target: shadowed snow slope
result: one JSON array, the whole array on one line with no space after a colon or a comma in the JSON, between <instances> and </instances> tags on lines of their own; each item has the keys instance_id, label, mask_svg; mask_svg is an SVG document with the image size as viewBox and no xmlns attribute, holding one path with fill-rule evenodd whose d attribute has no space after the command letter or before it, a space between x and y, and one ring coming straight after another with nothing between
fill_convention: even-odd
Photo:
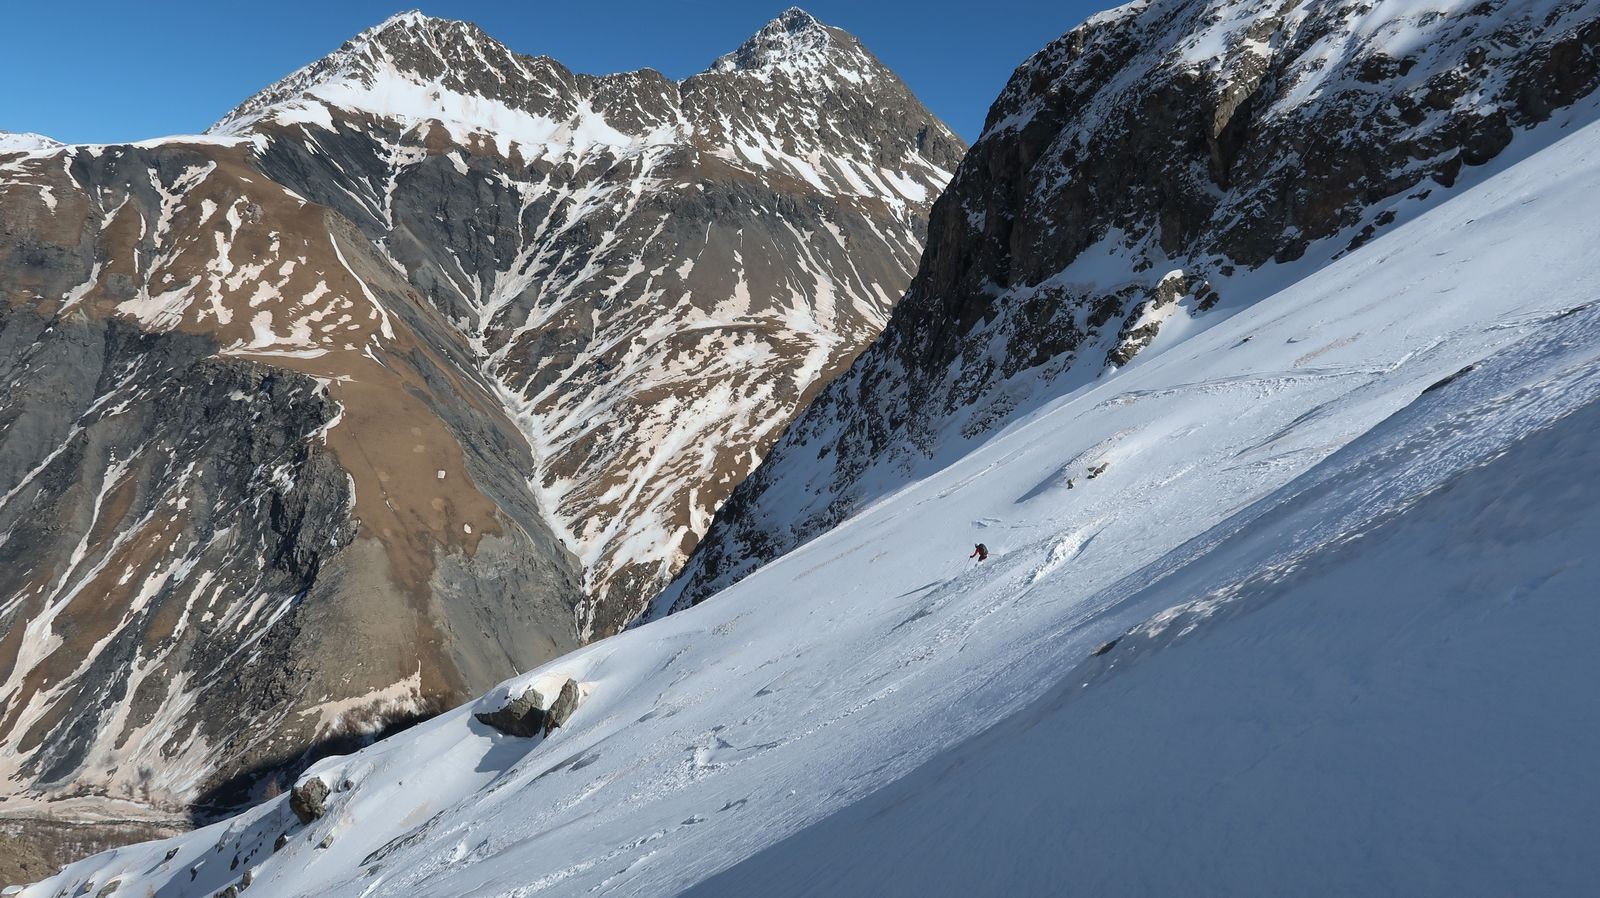
<instances>
[{"instance_id":1,"label":"shadowed snow slope","mask_svg":"<svg viewBox=\"0 0 1600 898\"><path fill-rule=\"evenodd\" d=\"M980 736L940 754L912 775L709 880L692 895L1250 894L1587 894L1600 772L1590 761L1600 747L1591 694L1600 617L1592 586L1600 579L1600 488L1593 358L1572 357L1573 343L1594 344L1597 314L1585 307L1553 336L1446 387L1456 397L1425 397L1287 488L1246 525L1179 555L1191 563L1128 601L1129 610L1173 606L1075 668L1033 705ZM1482 456L1571 406L1566 389L1579 391L1581 408L1486 459Z\"/></svg>"},{"instance_id":2,"label":"shadowed snow slope","mask_svg":"<svg viewBox=\"0 0 1600 898\"><path fill-rule=\"evenodd\" d=\"M326 816L302 827L281 798L207 830L89 858L24 895L93 894L117 880L119 894L199 897L249 879L250 896L672 894L698 885L709 894L1179 893L1573 893L1589 863L1600 736L1591 720L1596 614L1583 584L1594 583L1596 398L1600 396L1600 275L1590 259L1600 228L1584 199L1600 195L1600 130L1591 104L1524 134L1491 167L1469 170L1451 195L1326 267L1271 267L1285 286L1027 414L944 469L901 488L699 606L580 649L404 734L313 769L334 787ZM501 736L473 719L527 684L548 690L571 676L587 695L565 727L540 740ZM980 566L964 557L981 540L994 554Z\"/></svg>"}]
</instances>

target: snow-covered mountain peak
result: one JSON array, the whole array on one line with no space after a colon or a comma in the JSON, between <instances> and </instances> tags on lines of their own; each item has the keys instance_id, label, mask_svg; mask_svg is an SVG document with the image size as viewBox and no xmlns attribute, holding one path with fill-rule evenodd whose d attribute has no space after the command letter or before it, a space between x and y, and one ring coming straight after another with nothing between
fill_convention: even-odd
<instances>
[{"instance_id":1,"label":"snow-covered mountain peak","mask_svg":"<svg viewBox=\"0 0 1600 898\"><path fill-rule=\"evenodd\" d=\"M13 132L0 130L0 155L7 155L19 153L28 153L53 149L63 146L60 142L40 134L29 132Z\"/></svg>"},{"instance_id":2,"label":"snow-covered mountain peak","mask_svg":"<svg viewBox=\"0 0 1600 898\"><path fill-rule=\"evenodd\" d=\"M421 28L427 28L437 24L447 24L451 21L429 16L418 10L414 9L394 14L379 24L361 33L358 38L370 38L385 32L395 30L413 30Z\"/></svg>"},{"instance_id":3,"label":"snow-covered mountain peak","mask_svg":"<svg viewBox=\"0 0 1600 898\"><path fill-rule=\"evenodd\" d=\"M707 71L714 73L748 72L763 75L779 72L804 80L835 73L854 86L872 81L888 71L848 32L826 25L799 7L792 7L770 21L735 50L718 58Z\"/></svg>"},{"instance_id":4,"label":"snow-covered mountain peak","mask_svg":"<svg viewBox=\"0 0 1600 898\"><path fill-rule=\"evenodd\" d=\"M576 161L596 150L629 157L651 146L691 143L724 155L735 145L750 163L766 169L777 154L805 160L817 155L849 155L855 163L876 166L880 153L854 136L881 115L906 120L872 132L912 135L883 158L913 157L907 189L916 201L931 199L959 158L959 139L928 115L903 83L851 35L796 8L783 13L705 71L676 84L653 70L598 76L576 74L552 58L517 54L470 23L405 12L362 32L329 55L297 71L247 100L210 130L219 135L257 134L280 127L316 126L328 131L357 126L356 119L381 119L425 136L436 122L459 147L494 145L503 157L520 144L525 158L561 156ZM860 193L861 179L799 164L796 175L834 192ZM721 108L735 94L743 101L736 108Z\"/></svg>"},{"instance_id":5,"label":"snow-covered mountain peak","mask_svg":"<svg viewBox=\"0 0 1600 898\"><path fill-rule=\"evenodd\" d=\"M532 278L543 257L504 252L524 233L552 242L573 239L565 213L547 234L514 219L496 220L482 246L463 252L481 256L479 266L449 258L419 283L480 345L493 375L527 407L525 423L542 459L552 459L545 504L570 521L570 540L591 571L590 593L606 596L615 571L630 568L628 595L642 596L676 567L706 521L699 506L743 476L756 458L744 452L710 463L716 491L697 485L704 471L677 481L652 468L651 489L615 490L593 468L649 454L637 445L593 453L584 440L599 394L608 408L648 385L627 372L655 370L614 349L637 344L682 359L670 342L647 337L662 317L711 315L717 321L767 315L763 290L775 298L772 333L826 335L783 339L762 351L804 362L798 389L778 392L798 403L816 378L832 375L845 345L858 345L877 332L902 287L851 273L847 290L828 267L854 268L850 259L869 245L908 272L915 264L924 217L964 151L961 141L851 35L791 8L710 69L676 83L652 70L601 76L576 74L550 58L519 55L469 24L406 13L386 21L251 99L213 130L261 138L256 154L290 181L330 156L340 159L339 181L353 172L371 173L355 205L348 192L295 182L297 191L366 223L375 239L392 240L397 219L409 214L393 202L412 172L441 166L466 177L481 163L509 190L505 209L526 209L536 196L572 196L588 228L599 228L588 193L606 197L626 181L637 196L677 182L707 187L707 173L731 169L773 184L785 203L795 196L835 197L871 205L872 226L853 236L832 217L776 240L827 238L790 278L763 271L746 283L700 283L699 268L674 257L646 266L637 248L620 253L616 271L581 266ZM641 329L601 340L559 377L548 369L544 330L576 326L538 306L546 302L588 310L596 301L590 278L604 278L607 327ZM736 412L734 432L712 442L732 445L751 432L770 439L766 405ZM728 256L744 272L782 254L761 244ZM670 415L636 431L649 446L686 422ZM657 292L669 275L682 309L664 313ZM575 179L563 194L547 180L552 165ZM694 484L694 502L657 501L656 489L674 498ZM729 248L753 239L736 228L727 235ZM704 341L704 350L717 358L726 346ZM650 241L654 223L628 239ZM613 509L608 497L626 497L627 509ZM597 523L614 520L637 522L626 529ZM400 267L416 264L391 247ZM314 157L287 162L311 145ZM569 404L562 395L589 397Z\"/></svg>"},{"instance_id":6,"label":"snow-covered mountain peak","mask_svg":"<svg viewBox=\"0 0 1600 898\"><path fill-rule=\"evenodd\" d=\"M722 72L759 68L784 62L816 57L826 53L832 43L829 29L813 16L798 7L792 7L769 22L732 52L718 58L711 67L712 71Z\"/></svg>"},{"instance_id":7,"label":"snow-covered mountain peak","mask_svg":"<svg viewBox=\"0 0 1600 898\"><path fill-rule=\"evenodd\" d=\"M519 115L549 116L572 105L562 100L572 92L573 73L549 58L521 56L470 23L409 12L396 15L350 39L334 52L298 70L245 101L210 129L215 133L239 133L266 121L284 124L329 123L328 107L411 121L436 120L469 126L475 130L515 125L505 119Z\"/></svg>"}]
</instances>

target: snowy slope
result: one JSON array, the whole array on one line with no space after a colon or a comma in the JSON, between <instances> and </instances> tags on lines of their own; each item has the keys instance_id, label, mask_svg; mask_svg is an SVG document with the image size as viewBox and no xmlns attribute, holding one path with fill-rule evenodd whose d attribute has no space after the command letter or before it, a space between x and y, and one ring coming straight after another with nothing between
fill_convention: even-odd
<instances>
[{"instance_id":1,"label":"snowy slope","mask_svg":"<svg viewBox=\"0 0 1600 898\"><path fill-rule=\"evenodd\" d=\"M1596 487L1589 444L1600 398L1600 274L1589 257L1600 227L1577 197L1600 197L1600 125L1590 103L1520 136L1494 164L1469 172L1459 189L1330 265L1267 268L1281 287L1162 344L1131 365L1049 401L949 466L888 496L701 605L578 650L432 722L314 771L336 787L327 816L301 829L281 799L182 838L100 854L23 893L34 897L103 889L167 896L210 894L249 876L250 895L403 895L670 894L700 883L708 893L970 894L977 890L1033 891L1082 869L1086 889L1239 892L1572 892L1588 866L1599 733L1582 721L1596 617L1585 605ZM566 727L544 740L499 736L470 717L503 702L509 689L577 678L588 696ZM980 539L996 553L980 567L963 556Z\"/></svg>"},{"instance_id":2,"label":"snowy slope","mask_svg":"<svg viewBox=\"0 0 1600 898\"><path fill-rule=\"evenodd\" d=\"M1254 894L1591 895L1600 778L1592 685L1600 617L1592 586L1600 577L1600 479L1594 358L1573 358L1559 340L1594 344L1600 318L1592 304L1521 349L1532 358L1503 357L1448 388L1459 396L1420 400L1327 463L1207 555L1127 601L1130 610L1179 603L1054 685L1036 702L983 735L943 752L910 776L692 889L690 895ZM1529 424L1483 403L1535 405L1529 417L1550 425L1485 458L1482 454ZM1442 485L1399 513L1389 505L1403 476ZM1349 492L1381 495L1375 508L1352 508ZM1450 457L1446 479L1424 468ZM1486 441L1475 423L1507 430ZM1578 404L1559 394L1569 387L1582 392Z\"/></svg>"},{"instance_id":3,"label":"snowy slope","mask_svg":"<svg viewBox=\"0 0 1600 898\"><path fill-rule=\"evenodd\" d=\"M18 132L0 131L0 156L29 153L47 150L62 146L59 142L43 135L29 132Z\"/></svg>"}]
</instances>

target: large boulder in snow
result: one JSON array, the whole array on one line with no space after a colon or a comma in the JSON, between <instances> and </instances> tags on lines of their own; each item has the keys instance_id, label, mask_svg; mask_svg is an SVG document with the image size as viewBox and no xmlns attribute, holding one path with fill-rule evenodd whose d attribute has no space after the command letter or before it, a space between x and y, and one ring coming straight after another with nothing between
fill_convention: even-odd
<instances>
[{"instance_id":1,"label":"large boulder in snow","mask_svg":"<svg viewBox=\"0 0 1600 898\"><path fill-rule=\"evenodd\" d=\"M523 737L531 737L545 732L546 713L544 697L534 688L529 687L503 707L492 712L474 714L477 720L508 735Z\"/></svg>"},{"instance_id":2,"label":"large boulder in snow","mask_svg":"<svg viewBox=\"0 0 1600 898\"><path fill-rule=\"evenodd\" d=\"M330 791L327 785L318 777L312 777L294 787L291 791L289 803L291 809L302 824L308 824L323 816L326 811L326 799Z\"/></svg>"},{"instance_id":3,"label":"large boulder in snow","mask_svg":"<svg viewBox=\"0 0 1600 898\"><path fill-rule=\"evenodd\" d=\"M552 730L564 725L576 709L582 698L580 689L575 680L569 678L564 684L556 700L546 714L544 731L547 735Z\"/></svg>"},{"instance_id":4,"label":"large boulder in snow","mask_svg":"<svg viewBox=\"0 0 1600 898\"><path fill-rule=\"evenodd\" d=\"M506 734L521 737L530 737L548 733L565 724L582 700L582 693L576 681L568 677L553 701L548 704L543 694L533 687L529 687L498 710L473 714L477 720Z\"/></svg>"}]
</instances>

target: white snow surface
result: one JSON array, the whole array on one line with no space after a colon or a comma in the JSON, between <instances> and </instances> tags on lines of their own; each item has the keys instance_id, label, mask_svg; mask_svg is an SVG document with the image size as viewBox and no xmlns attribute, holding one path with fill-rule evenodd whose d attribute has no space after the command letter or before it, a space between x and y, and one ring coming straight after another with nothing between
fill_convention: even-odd
<instances>
[{"instance_id":1,"label":"white snow surface","mask_svg":"<svg viewBox=\"0 0 1600 898\"><path fill-rule=\"evenodd\" d=\"M1600 225L1582 198L1600 197L1600 125L1550 123L1448 199L1321 270L1263 269L1284 287L1206 328L1173 329L1128 367L1055 398L947 467L901 489L702 605L591 645L507 683L482 699L311 773L335 785L327 816L301 828L282 798L178 839L115 850L75 864L23 895L92 894L117 879L119 895L208 896L250 874L250 896L452 896L774 894L1579 894L1592 885L1600 747L1594 700L1600 488L1593 434L1600 423L1600 271L1592 261ZM524 686L579 679L588 697L565 727L544 740L503 737L472 719ZM994 553L981 565L965 557L980 540Z\"/></svg>"},{"instance_id":2,"label":"white snow surface","mask_svg":"<svg viewBox=\"0 0 1600 898\"><path fill-rule=\"evenodd\" d=\"M29 132L18 132L0 131L0 155L7 155L17 153L29 153L53 149L63 146L60 142L40 134Z\"/></svg>"}]
</instances>

